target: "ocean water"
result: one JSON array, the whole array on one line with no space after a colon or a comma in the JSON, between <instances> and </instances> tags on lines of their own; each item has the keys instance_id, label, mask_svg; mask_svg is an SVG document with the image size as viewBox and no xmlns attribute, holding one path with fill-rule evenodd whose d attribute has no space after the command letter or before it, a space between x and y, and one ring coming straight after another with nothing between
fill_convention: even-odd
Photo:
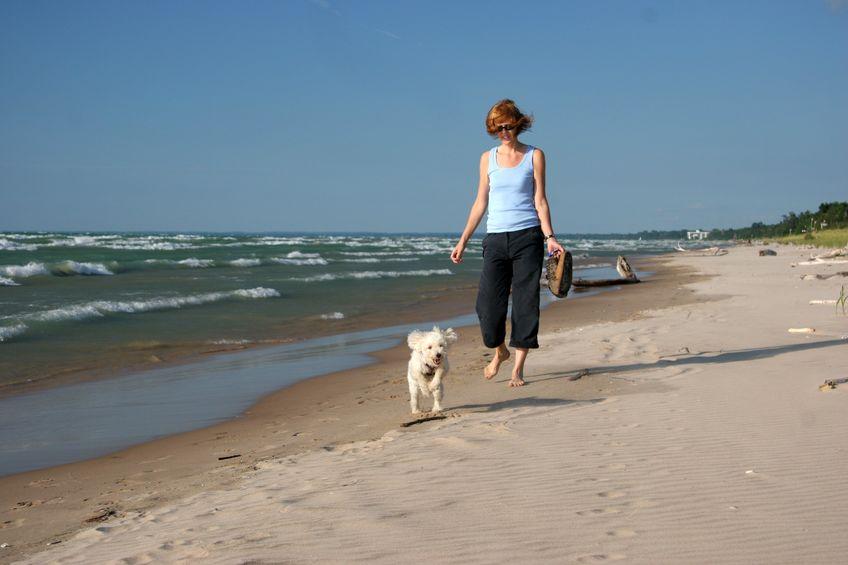
<instances>
[{"instance_id":1,"label":"ocean water","mask_svg":"<svg viewBox=\"0 0 848 565\"><path fill-rule=\"evenodd\" d=\"M107 372L211 348L291 341L414 320L432 317L428 307L461 290L472 290L476 285L482 261L479 237L472 240L461 265L450 263L449 254L458 236L442 234L164 233L6 233L0 233L0 386L90 372ZM563 243L575 256L576 275L591 278L615 276L613 269L616 254L643 255L671 251L676 241L566 239Z\"/></svg>"}]
</instances>

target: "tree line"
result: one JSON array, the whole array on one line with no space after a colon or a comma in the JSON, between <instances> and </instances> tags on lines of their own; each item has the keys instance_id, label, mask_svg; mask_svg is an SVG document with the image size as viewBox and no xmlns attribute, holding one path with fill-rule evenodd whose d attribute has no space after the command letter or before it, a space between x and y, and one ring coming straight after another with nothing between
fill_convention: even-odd
<instances>
[{"instance_id":1,"label":"tree line","mask_svg":"<svg viewBox=\"0 0 848 565\"><path fill-rule=\"evenodd\" d=\"M780 222L773 224L766 224L762 222L755 222L749 227L741 228L715 229L710 232L709 239L744 239L774 237L797 234L826 229L848 228L848 202L826 202L820 204L817 211L791 212L783 215Z\"/></svg>"}]
</instances>

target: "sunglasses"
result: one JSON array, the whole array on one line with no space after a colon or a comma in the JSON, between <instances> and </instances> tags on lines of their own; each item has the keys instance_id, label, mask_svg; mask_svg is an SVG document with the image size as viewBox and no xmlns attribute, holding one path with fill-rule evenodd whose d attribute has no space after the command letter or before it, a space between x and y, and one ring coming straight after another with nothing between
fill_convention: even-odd
<instances>
[{"instance_id":1,"label":"sunglasses","mask_svg":"<svg viewBox=\"0 0 848 565\"><path fill-rule=\"evenodd\" d=\"M516 128L517 128L517 124L506 124L502 125L496 125L495 127L496 131L511 131Z\"/></svg>"}]
</instances>

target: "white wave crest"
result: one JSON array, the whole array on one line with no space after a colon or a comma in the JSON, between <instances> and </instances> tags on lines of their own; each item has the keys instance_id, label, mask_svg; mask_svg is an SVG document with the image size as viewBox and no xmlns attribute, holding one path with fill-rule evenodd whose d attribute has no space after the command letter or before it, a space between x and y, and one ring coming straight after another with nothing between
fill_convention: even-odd
<instances>
[{"instance_id":1,"label":"white wave crest","mask_svg":"<svg viewBox=\"0 0 848 565\"><path fill-rule=\"evenodd\" d=\"M412 276L429 276L454 275L449 269L431 269L429 270L397 271L365 271L331 274L324 274L311 277L294 278L288 279L293 281L308 282L319 282L346 279L369 279L394 278Z\"/></svg>"},{"instance_id":2,"label":"white wave crest","mask_svg":"<svg viewBox=\"0 0 848 565\"><path fill-rule=\"evenodd\" d=\"M296 250L291 252L286 255L286 258L291 259L319 258L322 257L317 253L304 253Z\"/></svg>"},{"instance_id":3,"label":"white wave crest","mask_svg":"<svg viewBox=\"0 0 848 565\"><path fill-rule=\"evenodd\" d=\"M326 265L328 264L327 260L319 257L299 258L285 258L279 257L275 258L271 258L271 261L281 264L296 265Z\"/></svg>"},{"instance_id":4,"label":"white wave crest","mask_svg":"<svg viewBox=\"0 0 848 565\"><path fill-rule=\"evenodd\" d=\"M155 259L148 259L144 261L149 264L160 264L186 267L191 268L207 268L214 265L215 261L211 259L200 259L192 257L181 260Z\"/></svg>"},{"instance_id":5,"label":"white wave crest","mask_svg":"<svg viewBox=\"0 0 848 565\"><path fill-rule=\"evenodd\" d=\"M325 274L318 275L310 277L293 278L289 279L293 281L308 282L318 282L336 280L343 277L337 275L325 273Z\"/></svg>"},{"instance_id":6,"label":"white wave crest","mask_svg":"<svg viewBox=\"0 0 848 565\"><path fill-rule=\"evenodd\" d=\"M348 256L371 257L395 257L400 256L423 255L428 256L451 252L453 248L446 248L406 250L358 252L343 251L339 252L342 255Z\"/></svg>"},{"instance_id":7,"label":"white wave crest","mask_svg":"<svg viewBox=\"0 0 848 565\"><path fill-rule=\"evenodd\" d=\"M0 267L0 273L8 277L19 277L23 278L40 275L50 275L49 271L43 263L34 262L30 262L25 265L8 265Z\"/></svg>"},{"instance_id":8,"label":"white wave crest","mask_svg":"<svg viewBox=\"0 0 848 565\"><path fill-rule=\"evenodd\" d=\"M0 276L0 286L20 286L20 284L9 278L4 277Z\"/></svg>"},{"instance_id":9,"label":"white wave crest","mask_svg":"<svg viewBox=\"0 0 848 565\"><path fill-rule=\"evenodd\" d=\"M21 250L28 251L33 251L37 250L38 246L33 244L21 243L9 240L5 238L0 238L0 250L13 251L17 251Z\"/></svg>"},{"instance_id":10,"label":"white wave crest","mask_svg":"<svg viewBox=\"0 0 848 565\"><path fill-rule=\"evenodd\" d=\"M61 275L71 275L76 274L90 276L102 276L115 275L106 266L100 263L79 262L68 260L56 265L53 269L54 273Z\"/></svg>"},{"instance_id":11,"label":"white wave crest","mask_svg":"<svg viewBox=\"0 0 848 565\"><path fill-rule=\"evenodd\" d=\"M24 324L19 324L21 323L8 326L0 326L0 342L6 341L12 338L25 332L29 328Z\"/></svg>"},{"instance_id":12,"label":"white wave crest","mask_svg":"<svg viewBox=\"0 0 848 565\"><path fill-rule=\"evenodd\" d=\"M279 292L273 289L262 287L257 287L252 289L240 289L232 292L236 295L247 298L263 298L278 297L280 296Z\"/></svg>"},{"instance_id":13,"label":"white wave crest","mask_svg":"<svg viewBox=\"0 0 848 565\"><path fill-rule=\"evenodd\" d=\"M360 258L354 258L342 259L341 262L352 263L370 263L393 262L407 262L418 261L421 259L417 257L387 257L383 258L371 257L364 257Z\"/></svg>"},{"instance_id":14,"label":"white wave crest","mask_svg":"<svg viewBox=\"0 0 848 565\"><path fill-rule=\"evenodd\" d=\"M384 260L374 257L364 257L362 258L356 258L342 259L341 262L352 263L378 263Z\"/></svg>"},{"instance_id":15,"label":"white wave crest","mask_svg":"<svg viewBox=\"0 0 848 565\"><path fill-rule=\"evenodd\" d=\"M322 313L321 318L327 320L333 320L344 319L345 317L343 313L341 312L333 312L328 314L323 314Z\"/></svg>"},{"instance_id":16,"label":"white wave crest","mask_svg":"<svg viewBox=\"0 0 848 565\"><path fill-rule=\"evenodd\" d=\"M261 264L261 259L253 259L241 258L234 260L230 261L229 264L236 267L250 267L257 266Z\"/></svg>"},{"instance_id":17,"label":"white wave crest","mask_svg":"<svg viewBox=\"0 0 848 565\"><path fill-rule=\"evenodd\" d=\"M103 317L109 314L123 313L127 314L169 309L176 309L188 306L195 306L235 298L267 298L280 296L279 292L274 289L258 287L257 288L207 293L178 297L162 297L136 301L96 301L59 308L20 316L22 320L41 322L51 322L75 320L83 320L93 318Z\"/></svg>"},{"instance_id":18,"label":"white wave crest","mask_svg":"<svg viewBox=\"0 0 848 565\"><path fill-rule=\"evenodd\" d=\"M176 261L177 264L185 266L192 268L206 268L214 265L214 260L210 259L187 258L182 260Z\"/></svg>"}]
</instances>

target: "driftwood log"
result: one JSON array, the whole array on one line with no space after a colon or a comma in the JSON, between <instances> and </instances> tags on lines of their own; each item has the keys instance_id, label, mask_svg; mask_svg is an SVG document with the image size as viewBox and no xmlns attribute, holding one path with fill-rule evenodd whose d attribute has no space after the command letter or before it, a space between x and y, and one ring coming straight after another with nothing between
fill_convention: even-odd
<instances>
[{"instance_id":1,"label":"driftwood log","mask_svg":"<svg viewBox=\"0 0 848 565\"><path fill-rule=\"evenodd\" d=\"M826 380L822 385L819 386L819 390L824 391L834 389L840 384L848 383L848 378L841 378L837 379Z\"/></svg>"},{"instance_id":2,"label":"driftwood log","mask_svg":"<svg viewBox=\"0 0 848 565\"><path fill-rule=\"evenodd\" d=\"M618 256L617 260L616 269L621 276L619 279L607 279L595 280L577 279L572 281L572 286L577 287L588 287L615 286L625 284L632 284L641 282L638 278L633 270L624 256Z\"/></svg>"},{"instance_id":3,"label":"driftwood log","mask_svg":"<svg viewBox=\"0 0 848 565\"><path fill-rule=\"evenodd\" d=\"M838 257L848 256L848 245L846 248L842 248L833 250L828 252L813 256L811 256L811 260L821 260L830 259Z\"/></svg>"},{"instance_id":4,"label":"driftwood log","mask_svg":"<svg viewBox=\"0 0 848 565\"><path fill-rule=\"evenodd\" d=\"M410 427L410 426L430 421L446 419L448 417L445 415L438 414L436 415L426 416L415 419L410 421L400 423L400 427Z\"/></svg>"},{"instance_id":5,"label":"driftwood log","mask_svg":"<svg viewBox=\"0 0 848 565\"><path fill-rule=\"evenodd\" d=\"M843 271L825 275L821 274L808 274L801 277L802 280L826 280L835 277L839 276L844 277L848 277L848 271Z\"/></svg>"}]
</instances>

